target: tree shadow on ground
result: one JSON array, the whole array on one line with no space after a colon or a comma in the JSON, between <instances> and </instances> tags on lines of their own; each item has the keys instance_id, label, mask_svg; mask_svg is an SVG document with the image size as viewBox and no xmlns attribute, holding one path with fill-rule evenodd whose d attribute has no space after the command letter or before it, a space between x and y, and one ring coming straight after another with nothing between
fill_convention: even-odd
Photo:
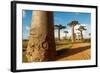
<instances>
[{"instance_id":1,"label":"tree shadow on ground","mask_svg":"<svg viewBox=\"0 0 100 73\"><path fill-rule=\"evenodd\" d=\"M66 57L79 53L88 49L90 49L91 46L90 45L88 46L80 47L72 49L70 48L62 48L62 49L57 51L57 56L56 60L61 59L65 57Z\"/></svg>"}]
</instances>

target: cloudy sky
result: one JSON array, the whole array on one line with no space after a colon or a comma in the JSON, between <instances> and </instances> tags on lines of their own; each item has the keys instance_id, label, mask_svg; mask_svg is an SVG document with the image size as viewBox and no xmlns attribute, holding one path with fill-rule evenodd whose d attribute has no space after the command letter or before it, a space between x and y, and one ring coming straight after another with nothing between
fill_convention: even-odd
<instances>
[{"instance_id":1,"label":"cloudy sky","mask_svg":"<svg viewBox=\"0 0 100 73\"><path fill-rule=\"evenodd\" d=\"M71 26L70 28L67 24L73 20L75 20L79 21L80 25L79 25L75 26L75 33L80 32L76 30L81 24L82 25L86 26L86 29L88 30L84 31L83 30L84 38L88 38L89 36L90 31L91 33L91 14L90 13L86 13L72 12L54 12L54 25L59 25L60 24L67 27L65 28L67 29L62 29L61 32L61 38L65 36L64 31L68 31L69 33L68 32L68 37L72 36L71 35ZM27 39L29 35L29 31L31 23L32 15L32 10L23 10L22 14L23 13L22 21L23 23L22 22L23 28L23 39ZM58 30L55 30L55 37L58 37Z\"/></svg>"}]
</instances>

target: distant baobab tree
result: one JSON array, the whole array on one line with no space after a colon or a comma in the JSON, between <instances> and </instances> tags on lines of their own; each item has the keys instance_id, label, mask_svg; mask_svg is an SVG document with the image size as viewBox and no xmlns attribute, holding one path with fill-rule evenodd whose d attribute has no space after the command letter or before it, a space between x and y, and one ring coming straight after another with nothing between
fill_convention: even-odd
<instances>
[{"instance_id":1,"label":"distant baobab tree","mask_svg":"<svg viewBox=\"0 0 100 73\"><path fill-rule=\"evenodd\" d=\"M91 36L91 33L89 33L89 36Z\"/></svg>"},{"instance_id":2,"label":"distant baobab tree","mask_svg":"<svg viewBox=\"0 0 100 73\"><path fill-rule=\"evenodd\" d=\"M84 28L87 26L83 26L81 25L78 29L80 32L81 40L82 42L84 38L83 37L83 31L88 29Z\"/></svg>"},{"instance_id":3,"label":"distant baobab tree","mask_svg":"<svg viewBox=\"0 0 100 73\"><path fill-rule=\"evenodd\" d=\"M91 33L89 33L89 41L91 41Z\"/></svg>"},{"instance_id":4,"label":"distant baobab tree","mask_svg":"<svg viewBox=\"0 0 100 73\"><path fill-rule=\"evenodd\" d=\"M79 41L80 39L80 32L77 32L78 37L77 35Z\"/></svg>"},{"instance_id":5,"label":"distant baobab tree","mask_svg":"<svg viewBox=\"0 0 100 73\"><path fill-rule=\"evenodd\" d=\"M65 38L67 38L68 31L64 31L65 35Z\"/></svg>"},{"instance_id":6,"label":"distant baobab tree","mask_svg":"<svg viewBox=\"0 0 100 73\"><path fill-rule=\"evenodd\" d=\"M72 29L72 42L75 42L75 37L74 28L78 23L79 25L79 22L75 20L72 21L66 25L69 25Z\"/></svg>"},{"instance_id":7,"label":"distant baobab tree","mask_svg":"<svg viewBox=\"0 0 100 73\"><path fill-rule=\"evenodd\" d=\"M58 40L60 40L60 31L61 29L65 29L66 27L60 24L59 25L55 25L55 29L58 29Z\"/></svg>"}]
</instances>

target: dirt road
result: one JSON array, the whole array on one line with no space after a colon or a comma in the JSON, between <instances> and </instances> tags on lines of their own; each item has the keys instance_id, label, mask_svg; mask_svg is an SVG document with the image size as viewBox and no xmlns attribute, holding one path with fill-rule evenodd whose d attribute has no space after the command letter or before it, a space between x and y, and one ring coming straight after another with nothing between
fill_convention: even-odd
<instances>
[{"instance_id":1,"label":"dirt road","mask_svg":"<svg viewBox=\"0 0 100 73\"><path fill-rule=\"evenodd\" d=\"M65 49L58 51L58 54L56 60L64 61L65 60L86 60L91 58L91 50L90 43L77 43L73 44L71 48L67 49Z\"/></svg>"}]
</instances>

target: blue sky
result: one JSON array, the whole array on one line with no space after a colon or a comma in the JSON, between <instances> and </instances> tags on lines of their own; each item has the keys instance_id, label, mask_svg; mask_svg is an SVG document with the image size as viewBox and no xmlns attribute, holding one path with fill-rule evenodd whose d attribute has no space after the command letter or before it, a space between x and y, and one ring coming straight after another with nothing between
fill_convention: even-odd
<instances>
[{"instance_id":1,"label":"blue sky","mask_svg":"<svg viewBox=\"0 0 100 73\"><path fill-rule=\"evenodd\" d=\"M90 24L90 14L88 13L83 13L69 12L54 12L54 22L55 20L54 24L61 24L66 26L69 22L73 20L77 20L82 24Z\"/></svg>"},{"instance_id":2,"label":"blue sky","mask_svg":"<svg viewBox=\"0 0 100 73\"><path fill-rule=\"evenodd\" d=\"M72 12L54 12L54 25L56 25L63 24L61 25L66 26L66 29L61 30L61 37L64 37L65 35L63 32L66 30L70 32L69 34L68 32L70 38L71 33L71 28L68 26L66 25L73 20L78 20L80 24L86 26L87 30L88 31L84 31L83 34L86 36L84 37L88 37L88 33L92 32L91 31L91 14L90 13L86 13ZM23 23L22 22L23 28L23 39L27 39L29 35L29 31L31 23L32 15L32 10L23 10L22 14L23 13L22 21ZM57 30L55 30L55 37L59 36L58 35ZM80 26L75 26L75 30L76 29ZM76 31L75 31L76 33L78 32Z\"/></svg>"},{"instance_id":3,"label":"blue sky","mask_svg":"<svg viewBox=\"0 0 100 73\"><path fill-rule=\"evenodd\" d=\"M31 23L32 13L32 11L30 10L23 10L22 15L23 15L22 18L22 22L23 28L22 26L23 31L23 35L22 33L23 36L23 39L27 39L29 35L29 31Z\"/></svg>"}]
</instances>

